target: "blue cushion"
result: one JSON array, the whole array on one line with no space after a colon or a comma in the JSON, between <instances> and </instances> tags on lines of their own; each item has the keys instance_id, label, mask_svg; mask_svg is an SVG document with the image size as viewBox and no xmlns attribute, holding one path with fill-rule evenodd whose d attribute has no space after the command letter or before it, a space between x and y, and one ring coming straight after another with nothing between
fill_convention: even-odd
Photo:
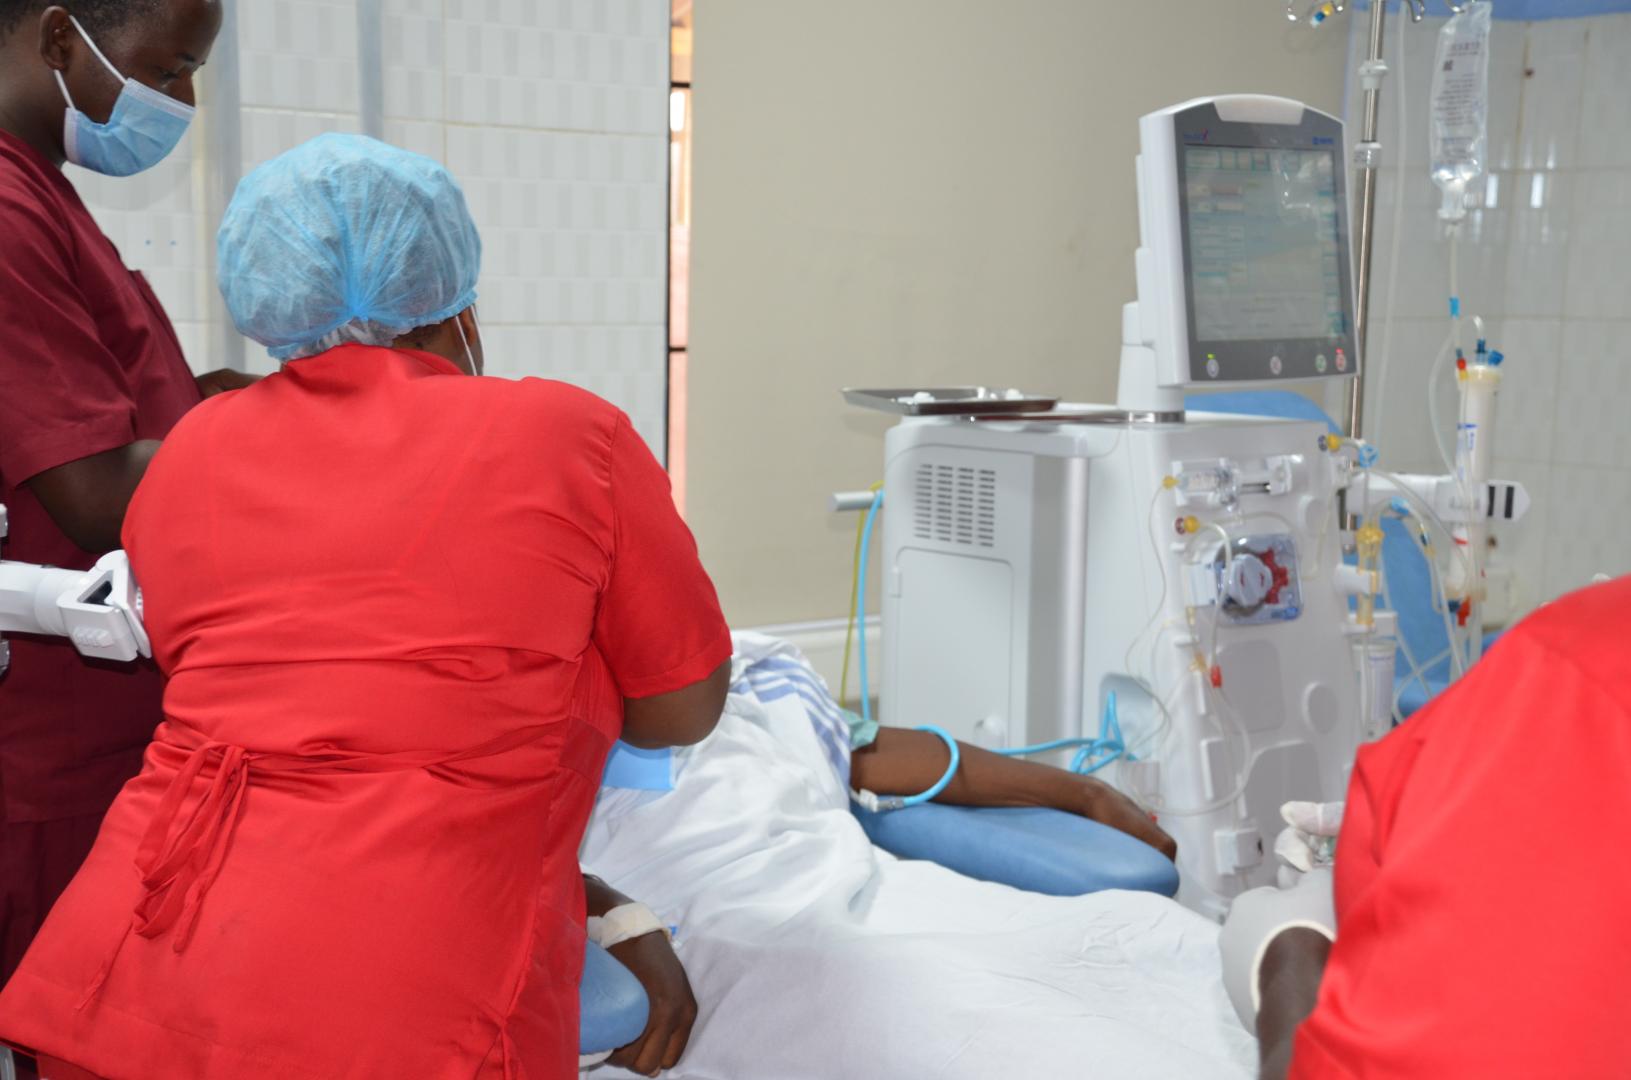
<instances>
[{"instance_id":1,"label":"blue cushion","mask_svg":"<svg viewBox=\"0 0 1631 1080\"><path fill-rule=\"evenodd\" d=\"M587 1055L609 1052L633 1042L645 1031L649 1013L649 1002L643 987L631 972L606 950L592 942L588 942L580 988L580 1054Z\"/></svg>"},{"instance_id":2,"label":"blue cushion","mask_svg":"<svg viewBox=\"0 0 1631 1080\"><path fill-rule=\"evenodd\" d=\"M1153 848L1120 831L1067 812L1041 808L973 808L927 803L891 812L875 813L852 807L872 843L902 858L931 860L974 879L1003 883L1019 889L1055 896L1077 896L1108 889L1130 889L1174 896L1180 883L1175 865Z\"/></svg>"}]
</instances>

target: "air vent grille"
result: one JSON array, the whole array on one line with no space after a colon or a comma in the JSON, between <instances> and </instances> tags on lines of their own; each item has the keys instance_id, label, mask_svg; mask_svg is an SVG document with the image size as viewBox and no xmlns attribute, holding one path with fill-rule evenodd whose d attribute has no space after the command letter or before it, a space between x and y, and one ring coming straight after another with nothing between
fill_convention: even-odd
<instances>
[{"instance_id":1,"label":"air vent grille","mask_svg":"<svg viewBox=\"0 0 1631 1080\"><path fill-rule=\"evenodd\" d=\"M919 466L914 479L914 534L918 539L968 547L993 548L996 538L996 474L994 470L925 462Z\"/></svg>"}]
</instances>

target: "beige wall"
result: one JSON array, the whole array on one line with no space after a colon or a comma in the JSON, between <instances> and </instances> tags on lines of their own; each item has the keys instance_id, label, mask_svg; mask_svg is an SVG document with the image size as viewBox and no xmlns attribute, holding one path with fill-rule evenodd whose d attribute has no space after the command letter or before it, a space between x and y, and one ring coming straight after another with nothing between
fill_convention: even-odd
<instances>
[{"instance_id":1,"label":"beige wall","mask_svg":"<svg viewBox=\"0 0 1631 1080\"><path fill-rule=\"evenodd\" d=\"M865 487L879 478L886 418L846 408L839 387L999 382L1093 401L1114 397L1121 303L1133 298L1136 119L1147 111L1205 93L1262 92L1295 97L1340 115L1347 22L1317 32L1285 24L1278 0L985 0L711 0L697 5L687 513L735 626L839 616L847 600L855 518L827 513L825 496L834 489Z\"/></svg>"}]
</instances>

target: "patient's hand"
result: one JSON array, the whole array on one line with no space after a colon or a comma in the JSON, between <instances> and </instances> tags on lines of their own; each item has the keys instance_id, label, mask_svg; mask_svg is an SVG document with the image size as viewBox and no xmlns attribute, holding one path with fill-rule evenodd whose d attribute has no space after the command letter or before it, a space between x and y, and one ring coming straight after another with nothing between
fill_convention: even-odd
<instances>
[{"instance_id":1,"label":"patient's hand","mask_svg":"<svg viewBox=\"0 0 1631 1080\"><path fill-rule=\"evenodd\" d=\"M1157 825L1150 815L1129 798L1108 784L1093 777L1073 777L1079 784L1079 792L1071 804L1063 807L1085 817L1129 834L1155 848L1168 858L1175 860L1177 849L1175 841Z\"/></svg>"},{"instance_id":2,"label":"patient's hand","mask_svg":"<svg viewBox=\"0 0 1631 1080\"><path fill-rule=\"evenodd\" d=\"M677 1064L686 1046L697 1015L697 1006L684 969L665 934L654 932L611 946L608 951L635 975L646 991L650 1004L649 1019L645 1030L639 1039L614 1053L608 1060L610 1064L652 1076Z\"/></svg>"}]
</instances>

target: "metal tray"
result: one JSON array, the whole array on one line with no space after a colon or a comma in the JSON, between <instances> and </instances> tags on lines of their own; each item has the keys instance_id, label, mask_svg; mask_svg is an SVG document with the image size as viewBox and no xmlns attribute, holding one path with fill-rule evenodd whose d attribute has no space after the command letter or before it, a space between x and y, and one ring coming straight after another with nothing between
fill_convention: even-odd
<instances>
[{"instance_id":1,"label":"metal tray","mask_svg":"<svg viewBox=\"0 0 1631 1080\"><path fill-rule=\"evenodd\" d=\"M932 387L859 389L847 388L842 391L847 402L858 407L907 416L985 416L1013 413L1036 413L1051 410L1057 405L1059 398L1031 395L1015 389L972 386L956 387Z\"/></svg>"}]
</instances>

